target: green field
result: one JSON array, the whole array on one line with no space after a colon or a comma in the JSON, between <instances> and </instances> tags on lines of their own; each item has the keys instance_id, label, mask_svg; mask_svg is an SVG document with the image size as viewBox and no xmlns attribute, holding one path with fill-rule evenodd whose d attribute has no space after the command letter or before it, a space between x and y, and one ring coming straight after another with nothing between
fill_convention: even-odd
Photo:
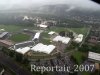
<instances>
[{"instance_id":1,"label":"green field","mask_svg":"<svg viewBox=\"0 0 100 75\"><path fill-rule=\"evenodd\" d=\"M63 27L53 27L48 31L54 31L59 33L59 32L63 31L67 32L68 31L67 28Z\"/></svg>"},{"instance_id":2,"label":"green field","mask_svg":"<svg viewBox=\"0 0 100 75\"><path fill-rule=\"evenodd\" d=\"M74 32L78 34L82 34L86 35L89 29L90 28L83 27L85 28L81 27L83 28L72 28L60 27L54 27L49 30L50 31L54 31L59 33L59 32L63 31L67 32L70 31Z\"/></svg>"},{"instance_id":3,"label":"green field","mask_svg":"<svg viewBox=\"0 0 100 75\"><path fill-rule=\"evenodd\" d=\"M26 34L18 33L20 34L16 34L12 35L9 39L15 42L21 42L29 40L29 39L32 37Z\"/></svg>"},{"instance_id":4,"label":"green field","mask_svg":"<svg viewBox=\"0 0 100 75\"><path fill-rule=\"evenodd\" d=\"M12 32L17 32L23 29L27 28L32 29L32 27L29 27L17 25L0 25L0 29L5 29L5 31Z\"/></svg>"},{"instance_id":5,"label":"green field","mask_svg":"<svg viewBox=\"0 0 100 75\"><path fill-rule=\"evenodd\" d=\"M80 64L84 61L83 60L82 58L84 57L84 53L80 52L81 51L76 51L77 52L73 53L72 57L73 56L76 60L77 61L79 65Z\"/></svg>"},{"instance_id":6,"label":"green field","mask_svg":"<svg viewBox=\"0 0 100 75\"><path fill-rule=\"evenodd\" d=\"M86 35L89 29L90 28L83 27L85 28L67 28L78 34L82 34Z\"/></svg>"}]
</instances>

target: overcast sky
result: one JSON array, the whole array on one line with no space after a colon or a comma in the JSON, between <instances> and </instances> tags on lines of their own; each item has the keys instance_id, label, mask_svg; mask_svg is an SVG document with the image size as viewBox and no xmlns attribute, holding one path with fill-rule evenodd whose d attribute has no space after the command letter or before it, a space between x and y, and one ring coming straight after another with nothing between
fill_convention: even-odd
<instances>
[{"instance_id":1,"label":"overcast sky","mask_svg":"<svg viewBox=\"0 0 100 75\"><path fill-rule=\"evenodd\" d=\"M43 4L67 4L71 5L85 8L98 9L100 8L100 5L97 4L89 0L0 0L0 6L5 7L11 7L16 4L19 5L26 6L34 4L38 5Z\"/></svg>"}]
</instances>

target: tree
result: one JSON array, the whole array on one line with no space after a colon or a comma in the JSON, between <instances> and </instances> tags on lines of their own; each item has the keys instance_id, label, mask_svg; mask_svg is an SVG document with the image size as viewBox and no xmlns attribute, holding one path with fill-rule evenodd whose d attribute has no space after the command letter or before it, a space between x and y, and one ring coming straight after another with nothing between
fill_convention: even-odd
<instances>
[{"instance_id":1,"label":"tree","mask_svg":"<svg viewBox=\"0 0 100 75\"><path fill-rule=\"evenodd\" d=\"M59 33L60 36L65 36L65 31L62 31L60 32Z\"/></svg>"},{"instance_id":2,"label":"tree","mask_svg":"<svg viewBox=\"0 0 100 75\"><path fill-rule=\"evenodd\" d=\"M16 61L21 62L22 62L23 58L23 55L18 53L16 53L16 58L15 56Z\"/></svg>"}]
</instances>

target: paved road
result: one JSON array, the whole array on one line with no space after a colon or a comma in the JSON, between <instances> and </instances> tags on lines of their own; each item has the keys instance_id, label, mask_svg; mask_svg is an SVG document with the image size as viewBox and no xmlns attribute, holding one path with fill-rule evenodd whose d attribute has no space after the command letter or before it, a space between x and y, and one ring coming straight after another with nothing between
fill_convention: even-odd
<instances>
[{"instance_id":1,"label":"paved road","mask_svg":"<svg viewBox=\"0 0 100 75\"><path fill-rule=\"evenodd\" d=\"M17 74L15 75L32 75L31 72L28 71L20 67L20 65L16 64L13 60L6 55L0 51L0 63L6 66L14 72Z\"/></svg>"}]
</instances>

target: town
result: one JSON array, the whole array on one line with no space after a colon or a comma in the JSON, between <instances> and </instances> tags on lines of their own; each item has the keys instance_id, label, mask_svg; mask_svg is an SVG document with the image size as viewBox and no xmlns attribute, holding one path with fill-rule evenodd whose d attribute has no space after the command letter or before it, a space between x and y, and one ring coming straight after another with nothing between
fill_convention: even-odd
<instances>
[{"instance_id":1,"label":"town","mask_svg":"<svg viewBox=\"0 0 100 75\"><path fill-rule=\"evenodd\" d=\"M24 68L26 68L26 70L31 71L31 66L29 65L45 66L45 67L48 66L69 66L71 67L70 70L72 73L66 72L45 72L42 74L46 75L50 74L51 75L56 75L54 74L60 75L64 75L69 74L67 75L76 74L89 74L94 75L94 73L99 73L100 63L99 65L100 57L100 50L99 52L100 46L99 47L100 39L100 26L85 25L81 27L70 27L69 28L68 23L61 22L60 24L65 24L63 27L57 26L59 23L60 22L56 19L47 19L40 17L34 17L26 16L22 16L21 19L23 22L34 22L34 26L16 26L8 25L7 27L4 25L0 25L0 57L3 59L0 59L2 65L6 65L7 68L11 67L10 70L14 72L16 74L18 73L19 75L19 72L17 72L17 67L15 71L14 67L11 65L13 62L16 62L19 64ZM81 71L79 70L78 72L74 72L74 65L88 65L87 67L91 68L88 66L90 65L94 65L92 72L90 71L91 69L88 70L88 72L85 72L85 70ZM5 63L5 60L8 62L7 60L11 60L12 62L7 63ZM41 74L40 72L33 72L33 74L37 74L36 75L40 73ZM24 74L25 75L29 74L27 73L21 73L20 75ZM2 57L3 54L9 58ZM1 73L5 73L4 70L3 68Z\"/></svg>"}]
</instances>

